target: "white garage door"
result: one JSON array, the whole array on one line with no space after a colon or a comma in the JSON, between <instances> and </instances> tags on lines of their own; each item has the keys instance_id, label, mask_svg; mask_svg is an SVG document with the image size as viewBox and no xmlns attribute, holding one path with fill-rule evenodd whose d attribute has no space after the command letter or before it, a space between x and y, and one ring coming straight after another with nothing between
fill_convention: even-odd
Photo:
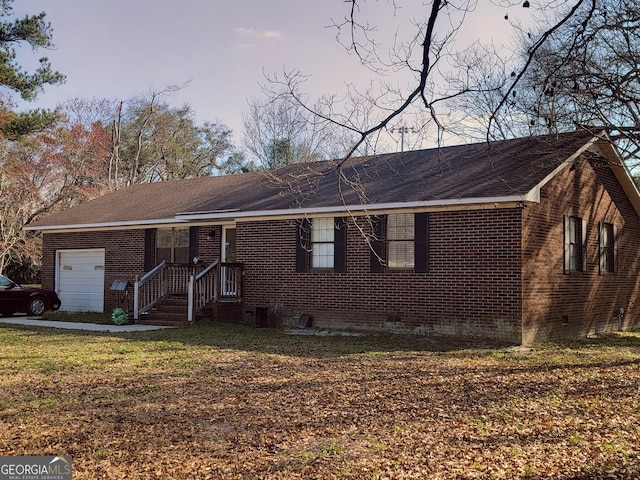
<instances>
[{"instance_id":1,"label":"white garage door","mask_svg":"<svg viewBox=\"0 0 640 480\"><path fill-rule=\"evenodd\" d=\"M104 307L104 264L105 252L103 248L94 250L67 250L58 252L58 268L57 289L61 302L61 311L83 311L102 312Z\"/></svg>"}]
</instances>

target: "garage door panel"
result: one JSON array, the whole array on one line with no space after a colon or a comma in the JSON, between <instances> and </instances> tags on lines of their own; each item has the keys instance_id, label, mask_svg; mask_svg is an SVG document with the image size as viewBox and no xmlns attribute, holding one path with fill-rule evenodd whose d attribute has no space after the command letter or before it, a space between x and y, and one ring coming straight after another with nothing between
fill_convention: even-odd
<instances>
[{"instance_id":1,"label":"garage door panel","mask_svg":"<svg viewBox=\"0 0 640 480\"><path fill-rule=\"evenodd\" d=\"M102 311L102 306L98 307L97 302L102 301L102 296L97 294L89 295L68 293L60 295L60 296L64 306L60 310L67 311L82 311L95 312Z\"/></svg>"},{"instance_id":2,"label":"garage door panel","mask_svg":"<svg viewBox=\"0 0 640 480\"><path fill-rule=\"evenodd\" d=\"M93 287L104 286L104 281L100 279L90 279L86 278L83 280L68 280L60 283L60 288L68 287L72 288Z\"/></svg>"},{"instance_id":3,"label":"garage door panel","mask_svg":"<svg viewBox=\"0 0 640 480\"><path fill-rule=\"evenodd\" d=\"M62 303L61 310L68 311L95 311L102 312L104 308L104 250L70 250L59 252L58 261L58 293Z\"/></svg>"}]
</instances>

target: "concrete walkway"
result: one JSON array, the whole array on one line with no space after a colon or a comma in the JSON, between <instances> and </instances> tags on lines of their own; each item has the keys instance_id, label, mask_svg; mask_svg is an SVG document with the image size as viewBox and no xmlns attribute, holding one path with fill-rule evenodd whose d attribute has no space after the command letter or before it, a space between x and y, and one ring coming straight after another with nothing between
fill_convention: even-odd
<instances>
[{"instance_id":1,"label":"concrete walkway","mask_svg":"<svg viewBox=\"0 0 640 480\"><path fill-rule=\"evenodd\" d=\"M147 325L123 325L119 326L114 324L102 324L82 323L55 321L38 320L24 316L16 316L14 317L0 318L0 324L9 324L29 326L57 328L73 330L80 330L100 332L105 332L118 333L157 330L176 327Z\"/></svg>"}]
</instances>

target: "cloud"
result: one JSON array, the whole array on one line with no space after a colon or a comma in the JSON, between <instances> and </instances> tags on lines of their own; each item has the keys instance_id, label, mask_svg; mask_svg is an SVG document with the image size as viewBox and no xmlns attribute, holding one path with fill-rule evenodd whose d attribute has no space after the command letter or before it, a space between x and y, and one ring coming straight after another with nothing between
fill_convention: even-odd
<instances>
[{"instance_id":1,"label":"cloud","mask_svg":"<svg viewBox=\"0 0 640 480\"><path fill-rule=\"evenodd\" d=\"M250 37L255 39L272 40L280 40L286 38L282 32L275 30L258 30L251 28L239 27L235 30L242 35Z\"/></svg>"}]
</instances>

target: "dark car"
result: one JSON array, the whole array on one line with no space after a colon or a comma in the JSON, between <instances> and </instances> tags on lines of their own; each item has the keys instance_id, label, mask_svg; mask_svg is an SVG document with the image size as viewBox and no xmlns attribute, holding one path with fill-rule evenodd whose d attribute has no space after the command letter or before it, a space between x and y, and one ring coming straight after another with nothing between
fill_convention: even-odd
<instances>
[{"instance_id":1,"label":"dark car","mask_svg":"<svg viewBox=\"0 0 640 480\"><path fill-rule=\"evenodd\" d=\"M41 315L47 311L60 309L61 302L56 292L37 288L21 286L4 276L0 275L0 315L6 316L11 315L16 312L25 313L29 315Z\"/></svg>"}]
</instances>

